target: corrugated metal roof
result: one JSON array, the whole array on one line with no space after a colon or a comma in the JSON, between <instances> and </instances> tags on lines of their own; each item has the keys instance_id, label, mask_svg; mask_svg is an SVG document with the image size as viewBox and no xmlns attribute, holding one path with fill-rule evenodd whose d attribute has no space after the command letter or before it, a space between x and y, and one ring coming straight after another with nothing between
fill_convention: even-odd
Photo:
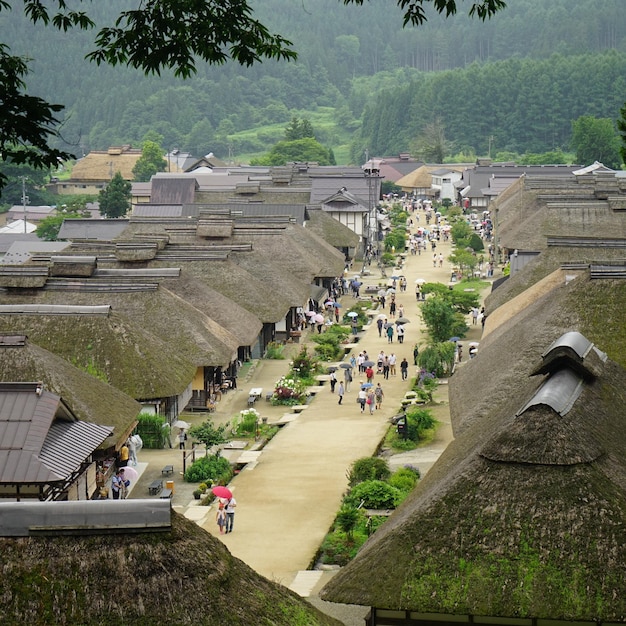
<instances>
[{"instance_id":1,"label":"corrugated metal roof","mask_svg":"<svg viewBox=\"0 0 626 626\"><path fill-rule=\"evenodd\" d=\"M65 219L59 232L58 238L69 240L89 240L110 241L118 237L128 225L128 219Z\"/></svg>"},{"instance_id":2,"label":"corrugated metal roof","mask_svg":"<svg viewBox=\"0 0 626 626\"><path fill-rule=\"evenodd\" d=\"M108 315L111 309L111 305L62 305L40 304L20 304L10 305L0 304L0 314L9 314L13 315L18 314L31 315L35 314L44 315Z\"/></svg>"},{"instance_id":3,"label":"corrugated metal roof","mask_svg":"<svg viewBox=\"0 0 626 626\"><path fill-rule=\"evenodd\" d=\"M59 396L45 390L37 393L37 383L0 383L0 484L30 484L54 482L68 478L112 432L112 428L78 421Z\"/></svg>"}]
</instances>

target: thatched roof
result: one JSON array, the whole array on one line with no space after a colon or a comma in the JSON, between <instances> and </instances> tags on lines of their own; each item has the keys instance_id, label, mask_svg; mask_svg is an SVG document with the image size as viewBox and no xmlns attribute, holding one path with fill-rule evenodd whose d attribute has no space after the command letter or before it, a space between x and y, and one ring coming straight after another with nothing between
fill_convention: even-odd
<instances>
[{"instance_id":1,"label":"thatched roof","mask_svg":"<svg viewBox=\"0 0 626 626\"><path fill-rule=\"evenodd\" d=\"M142 155L141 149L134 149L129 146L113 147L106 151L93 151L75 163L72 169L71 180L76 181L86 180L91 181L109 181L119 171L125 180L133 180L134 178L132 171L137 161Z\"/></svg>"},{"instance_id":2,"label":"thatched roof","mask_svg":"<svg viewBox=\"0 0 626 626\"><path fill-rule=\"evenodd\" d=\"M544 250L548 236L557 235L563 237L626 238L626 223L621 212L612 210L610 199L624 197L617 184L613 195L607 198L604 186L605 178L595 176L579 177L575 176L543 177L529 175L521 178L490 205L491 215L495 219L499 244L509 249L530 250Z\"/></svg>"},{"instance_id":3,"label":"thatched roof","mask_svg":"<svg viewBox=\"0 0 626 626\"><path fill-rule=\"evenodd\" d=\"M359 243L359 236L352 230L321 209L308 207L307 209L308 219L306 227L327 243L337 248L356 248Z\"/></svg>"},{"instance_id":4,"label":"thatched roof","mask_svg":"<svg viewBox=\"0 0 626 626\"><path fill-rule=\"evenodd\" d=\"M207 274L207 265L201 264L204 268L195 273L188 267L195 264L191 263L179 263L181 267L181 273L179 277L162 281L162 285L203 312L237 339L239 346L249 346L254 344L262 328L262 321L256 313L256 307L251 307L252 310L248 310L215 289L215 282L212 274ZM153 265L161 265L158 261Z\"/></svg>"},{"instance_id":5,"label":"thatched roof","mask_svg":"<svg viewBox=\"0 0 626 626\"><path fill-rule=\"evenodd\" d=\"M626 571L626 508L623 413L626 371L615 363L607 360L599 377L581 382L580 396L572 396L571 408L541 395L547 377L530 377L526 360L538 361L546 346L543 319L534 324L543 339L523 344L501 338L499 349L505 355L488 369L491 373L503 366L516 381L492 396L493 387L484 370L472 372L473 392L478 388L491 405L456 437L411 495L382 528L375 533L352 563L339 572L322 591L322 599L425 613L623 622L626 615L626 598L622 592ZM483 353L482 341L480 355L460 370L470 372L481 362L495 355ZM538 403L531 402L538 392L543 399Z\"/></svg>"},{"instance_id":6,"label":"thatched roof","mask_svg":"<svg viewBox=\"0 0 626 626\"><path fill-rule=\"evenodd\" d=\"M234 253L238 260L247 256L255 268L259 263L266 267L273 265L285 275L292 274L307 285L317 278L339 276L343 271L345 263L344 255L309 229L303 227L293 223L287 223L284 228L275 233L268 233L261 230L253 234L248 231L240 236L236 233L233 239L234 243L252 242L252 253Z\"/></svg>"},{"instance_id":7,"label":"thatched roof","mask_svg":"<svg viewBox=\"0 0 626 626\"><path fill-rule=\"evenodd\" d=\"M172 340L178 333L176 328L172 328L171 337L153 332L149 322L142 319L140 315L127 315L114 310L108 316L96 315L62 315L0 314L0 332L7 334L24 334L30 337L31 341L85 370L92 369L99 373L113 386L135 399L147 399L174 396L182 393L189 384L196 372L196 365L185 350L193 350L193 338L186 338L184 342ZM81 294L62 292L43 292L38 294L7 299L5 294L0 294L1 303L50 303L63 296L63 301L79 303ZM159 315L154 310L149 319ZM65 398L68 393L59 393Z\"/></svg>"},{"instance_id":8,"label":"thatched roof","mask_svg":"<svg viewBox=\"0 0 626 626\"><path fill-rule=\"evenodd\" d=\"M5 623L26 623L36 626L50 624L92 626L116 623L131 623L136 626L163 625L247 626L251 624L339 626L339 622L323 614L291 591L258 575L244 563L231 555L223 543L173 510L171 532L119 535L112 542L111 535L52 537L0 538L4 566L1 573L2 595L0 599L0 613Z\"/></svg>"},{"instance_id":9,"label":"thatched roof","mask_svg":"<svg viewBox=\"0 0 626 626\"><path fill-rule=\"evenodd\" d=\"M0 350L0 380L4 382L25 382L42 381L46 389L63 398L77 418L83 421L115 427L113 435L105 440L102 448L121 445L121 441L126 439L128 431L134 427L141 406L125 393L101 381L62 358L35 344L31 339L12 345L1 345Z\"/></svg>"}]
</instances>

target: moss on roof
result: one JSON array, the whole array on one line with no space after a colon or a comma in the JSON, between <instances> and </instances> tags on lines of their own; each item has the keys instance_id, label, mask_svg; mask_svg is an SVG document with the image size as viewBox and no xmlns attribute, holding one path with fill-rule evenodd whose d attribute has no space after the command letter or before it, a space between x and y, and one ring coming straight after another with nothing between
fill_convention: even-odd
<instances>
[{"instance_id":1,"label":"moss on roof","mask_svg":"<svg viewBox=\"0 0 626 626\"><path fill-rule=\"evenodd\" d=\"M49 624L91 626L116 623L132 624L136 626L176 626L189 624L212 626L247 626L251 624L283 626L339 626L339 622L325 615L290 590L260 576L240 560L232 556L223 543L173 510L171 532L90 536L0 538L4 564L0 576L3 592L0 598L0 613L5 623L26 623L36 626Z\"/></svg>"}]
</instances>

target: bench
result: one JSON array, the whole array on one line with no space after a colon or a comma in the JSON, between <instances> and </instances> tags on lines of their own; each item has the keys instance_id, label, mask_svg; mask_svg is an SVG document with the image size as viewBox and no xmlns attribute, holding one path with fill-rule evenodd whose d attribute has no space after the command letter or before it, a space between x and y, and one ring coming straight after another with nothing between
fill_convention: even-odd
<instances>
[{"instance_id":1,"label":"bench","mask_svg":"<svg viewBox=\"0 0 626 626\"><path fill-rule=\"evenodd\" d=\"M269 402L271 401L273 394L273 392L268 392L265 396L266 401Z\"/></svg>"},{"instance_id":2,"label":"bench","mask_svg":"<svg viewBox=\"0 0 626 626\"><path fill-rule=\"evenodd\" d=\"M172 490L167 488L165 489L163 489L159 497L161 499L171 499L172 495Z\"/></svg>"},{"instance_id":3,"label":"bench","mask_svg":"<svg viewBox=\"0 0 626 626\"><path fill-rule=\"evenodd\" d=\"M166 475L172 475L174 470L173 467L173 465L167 465L163 467L162 471L162 475L168 476Z\"/></svg>"},{"instance_id":4,"label":"bench","mask_svg":"<svg viewBox=\"0 0 626 626\"><path fill-rule=\"evenodd\" d=\"M163 485L162 480L156 480L152 481L148 487L149 496L150 495L157 495L163 489Z\"/></svg>"},{"instance_id":5,"label":"bench","mask_svg":"<svg viewBox=\"0 0 626 626\"><path fill-rule=\"evenodd\" d=\"M250 395L248 399L248 406L251 407L253 406L258 398L258 396L254 395Z\"/></svg>"}]
</instances>

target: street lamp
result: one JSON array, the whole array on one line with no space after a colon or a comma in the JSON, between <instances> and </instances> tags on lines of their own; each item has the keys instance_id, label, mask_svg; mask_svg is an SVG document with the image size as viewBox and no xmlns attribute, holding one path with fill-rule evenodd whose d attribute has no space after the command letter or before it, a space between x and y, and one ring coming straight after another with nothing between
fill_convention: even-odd
<instances>
[{"instance_id":1,"label":"street lamp","mask_svg":"<svg viewBox=\"0 0 626 626\"><path fill-rule=\"evenodd\" d=\"M22 184L22 204L23 210L24 232L26 235L27 231L27 223L26 206L29 201L29 197L26 194L26 182L27 176L21 176Z\"/></svg>"}]
</instances>

